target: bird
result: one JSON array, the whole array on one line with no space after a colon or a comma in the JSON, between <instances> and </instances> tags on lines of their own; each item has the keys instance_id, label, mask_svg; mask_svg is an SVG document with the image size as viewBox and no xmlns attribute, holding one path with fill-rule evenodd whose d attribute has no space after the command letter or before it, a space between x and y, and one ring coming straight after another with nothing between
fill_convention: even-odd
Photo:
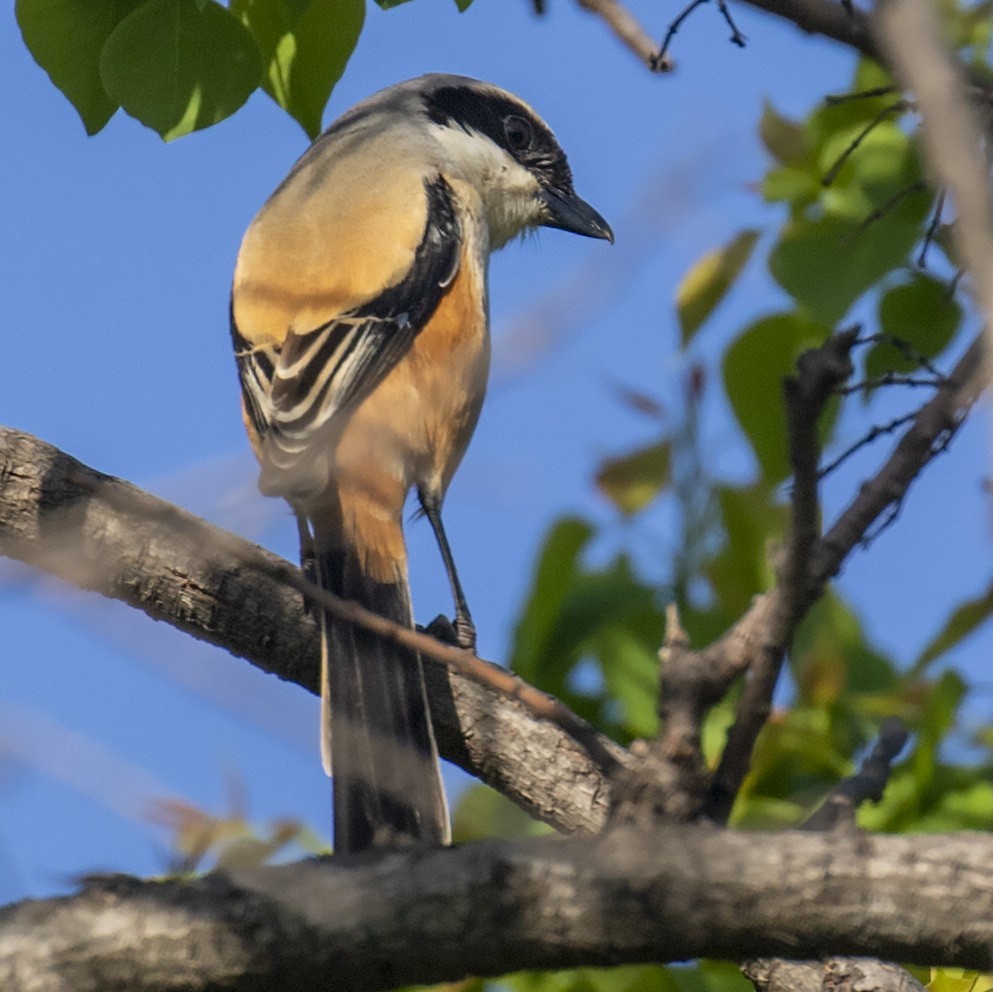
<instances>
[{"instance_id":1,"label":"bird","mask_svg":"<svg viewBox=\"0 0 993 992\"><path fill-rule=\"evenodd\" d=\"M614 242L605 218L576 194L569 164L550 128L526 102L497 86L465 76L434 73L390 86L350 108L313 142L251 221L237 253L230 299L230 328L240 381L243 421L260 466L260 491L287 500L299 524L302 562L323 589L409 628L413 625L403 521L406 499L413 490L436 538L453 596L452 640L474 652L476 632L441 519L442 501L474 431L485 393L490 359L488 265L490 254L531 228L548 227ZM321 752L325 770L332 777L334 853L413 845L450 844L450 825L420 655L318 609L321 638Z\"/></svg>"}]
</instances>

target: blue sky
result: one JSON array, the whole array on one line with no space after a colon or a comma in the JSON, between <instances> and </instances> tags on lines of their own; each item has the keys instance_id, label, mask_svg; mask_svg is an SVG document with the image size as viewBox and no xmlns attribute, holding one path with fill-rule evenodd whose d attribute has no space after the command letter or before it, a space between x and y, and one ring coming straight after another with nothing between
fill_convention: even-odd
<instances>
[{"instance_id":1,"label":"blue sky","mask_svg":"<svg viewBox=\"0 0 993 992\"><path fill-rule=\"evenodd\" d=\"M529 100L552 126L570 157L578 189L615 227L615 247L550 231L506 249L494 262L490 286L495 346L494 380L476 437L448 498L445 515L486 657L502 659L541 536L556 515L579 511L607 524L600 552L638 537L594 493L589 481L599 459L648 439L648 426L616 401L618 384L665 397L680 381L672 292L691 261L747 225L773 225L778 218L750 189L766 163L754 129L764 97L784 111L802 115L822 92L843 90L853 67L849 54L744 8L736 15L749 47L733 48L716 10L702 8L675 39L676 74L653 78L590 16L561 0L539 21L524 0L479 0L461 16L449 0L418 0L386 13L371 5L358 50L332 98L326 122L373 90L427 71L459 72L492 80ZM95 138L87 138L74 112L22 47L10 7L4 7L0 38L2 200L0 204L0 311L4 316L5 360L0 367L0 421L38 435L100 470L122 476L293 558L294 530L285 508L254 493L255 467L242 431L227 326L227 293L239 239L257 209L307 145L300 128L261 94L228 122L168 145L121 113ZM233 789L244 794L253 821L291 814L328 833L329 793L316 752L317 703L304 693L122 607L0 562L0 902L67 889L76 874L103 869L149 874L163 870L164 835L146 820L153 799L174 795L223 813ZM958 598L980 592L989 579L989 527L979 483L989 464L982 417L913 491L898 526L851 562L842 580L880 644L908 661ZM758 261L698 345L700 355L716 362L715 344L748 319L783 303ZM416 613L425 619L449 608L447 588L426 523L409 528ZM706 431L713 472L743 480L751 470L713 382ZM648 566L669 547L663 514L649 523L638 557ZM955 658L981 683L987 635L967 644ZM631 5L659 35L678 10L642 0ZM833 483L834 501L869 468L862 463ZM976 716L989 718L989 688L977 701Z\"/></svg>"}]
</instances>

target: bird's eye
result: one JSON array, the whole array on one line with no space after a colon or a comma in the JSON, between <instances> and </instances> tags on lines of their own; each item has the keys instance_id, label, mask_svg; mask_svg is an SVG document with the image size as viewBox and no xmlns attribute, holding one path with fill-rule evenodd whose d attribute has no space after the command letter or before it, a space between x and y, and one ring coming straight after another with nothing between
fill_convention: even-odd
<instances>
[{"instance_id":1,"label":"bird's eye","mask_svg":"<svg viewBox=\"0 0 993 992\"><path fill-rule=\"evenodd\" d=\"M531 124L523 118L511 114L504 119L504 131L510 150L519 151L527 149L531 144L533 136Z\"/></svg>"}]
</instances>

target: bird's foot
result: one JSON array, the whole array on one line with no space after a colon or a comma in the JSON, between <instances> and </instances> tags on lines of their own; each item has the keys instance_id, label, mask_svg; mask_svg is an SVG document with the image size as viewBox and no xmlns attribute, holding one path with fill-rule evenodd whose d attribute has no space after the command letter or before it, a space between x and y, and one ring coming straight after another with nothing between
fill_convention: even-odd
<instances>
[{"instance_id":1,"label":"bird's foot","mask_svg":"<svg viewBox=\"0 0 993 992\"><path fill-rule=\"evenodd\" d=\"M446 644L475 652L476 642L476 635L474 626L471 621L457 616L454 621L443 615L439 614L428 625L423 628L424 632Z\"/></svg>"}]
</instances>

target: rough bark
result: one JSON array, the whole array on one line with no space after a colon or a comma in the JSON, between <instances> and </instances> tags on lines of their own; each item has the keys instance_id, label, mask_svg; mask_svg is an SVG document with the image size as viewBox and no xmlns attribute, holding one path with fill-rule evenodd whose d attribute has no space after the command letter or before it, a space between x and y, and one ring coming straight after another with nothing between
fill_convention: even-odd
<instances>
[{"instance_id":1,"label":"rough bark","mask_svg":"<svg viewBox=\"0 0 993 992\"><path fill-rule=\"evenodd\" d=\"M320 647L316 627L299 593L273 577L294 567L270 553L114 477L96 471L32 436L0 427L0 554L20 559L79 586L121 600L196 637L221 646L270 673L317 692ZM513 799L528 812L563 831L596 831L606 819L610 792L602 770L585 749L554 723L539 718L521 703L439 665L426 666L438 741L443 755ZM625 750L598 735L599 745L617 760L625 761Z\"/></svg>"},{"instance_id":2,"label":"rough bark","mask_svg":"<svg viewBox=\"0 0 993 992\"><path fill-rule=\"evenodd\" d=\"M182 882L109 881L69 898L27 903L0 911L0 987L7 992L141 992L146 989L202 990L223 987L273 990L324 988L353 992L521 969L717 958L817 958L841 952L907 961L989 968L993 934L993 838L979 834L885 837L850 832L747 834L690 826L647 831L616 827L600 837L478 843L459 848L316 861Z\"/></svg>"}]
</instances>

